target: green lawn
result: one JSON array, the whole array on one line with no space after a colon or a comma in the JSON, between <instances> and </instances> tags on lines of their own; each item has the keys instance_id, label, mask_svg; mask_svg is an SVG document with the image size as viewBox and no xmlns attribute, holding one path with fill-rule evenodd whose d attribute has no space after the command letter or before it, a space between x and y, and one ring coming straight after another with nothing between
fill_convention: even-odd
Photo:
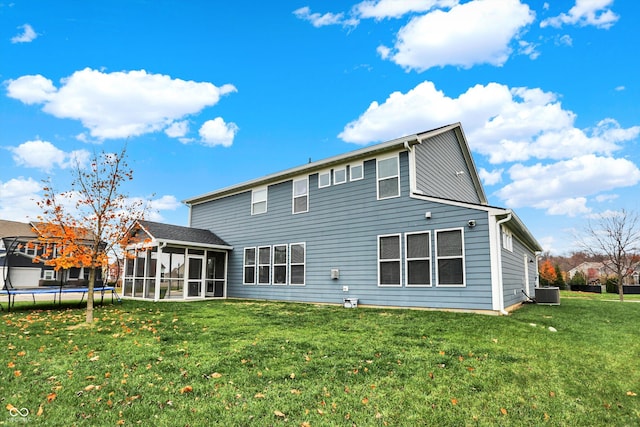
<instances>
[{"instance_id":1,"label":"green lawn","mask_svg":"<svg viewBox=\"0 0 640 427\"><path fill-rule=\"evenodd\" d=\"M83 327L83 309L22 305L14 312L0 314L1 361L0 396L4 413L0 422L9 426L18 421L51 426L141 425L163 426L248 425L341 426L476 425L596 425L618 426L640 425L640 302L624 303L568 297L564 292L560 306L528 305L506 317L480 315L410 310L390 310L228 300L191 303L147 303L130 301L98 308L94 327ZM29 414L23 417L15 411L28 408Z\"/></svg>"}]
</instances>

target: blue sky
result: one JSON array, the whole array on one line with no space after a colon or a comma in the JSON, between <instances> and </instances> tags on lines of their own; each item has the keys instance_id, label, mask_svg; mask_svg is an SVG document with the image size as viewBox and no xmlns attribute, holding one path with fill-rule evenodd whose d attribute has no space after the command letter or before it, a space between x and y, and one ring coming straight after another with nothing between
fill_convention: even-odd
<instances>
[{"instance_id":1,"label":"blue sky","mask_svg":"<svg viewBox=\"0 0 640 427\"><path fill-rule=\"evenodd\" d=\"M0 218L19 221L35 219L43 179L50 177L57 189L68 189L72 164L85 161L95 151L118 152L125 143L135 179L123 189L131 197L147 199L156 211L151 219L187 226L189 212L180 200L382 141L461 121L491 205L514 209L547 251L562 255L573 249L573 235L591 217L620 209L639 210L640 166L640 69L639 1L585 0L550 2L527 0L285 1L279 2L180 0L37 1L17 0L0 4Z\"/></svg>"}]
</instances>

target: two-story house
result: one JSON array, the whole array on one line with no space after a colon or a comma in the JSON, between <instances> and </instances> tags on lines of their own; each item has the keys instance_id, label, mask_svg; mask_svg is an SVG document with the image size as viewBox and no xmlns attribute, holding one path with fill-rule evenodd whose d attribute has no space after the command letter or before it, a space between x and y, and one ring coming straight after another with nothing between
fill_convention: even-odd
<instances>
[{"instance_id":1,"label":"two-story house","mask_svg":"<svg viewBox=\"0 0 640 427\"><path fill-rule=\"evenodd\" d=\"M185 203L190 207L190 227L179 227L147 222L140 227L145 243L127 260L124 296L153 299L224 297L341 304L348 298L363 305L467 310L504 313L535 294L537 279L537 253L543 249L513 211L489 205L460 123L366 147L187 199ZM217 292L213 292L214 279L218 281Z\"/></svg>"}]
</instances>

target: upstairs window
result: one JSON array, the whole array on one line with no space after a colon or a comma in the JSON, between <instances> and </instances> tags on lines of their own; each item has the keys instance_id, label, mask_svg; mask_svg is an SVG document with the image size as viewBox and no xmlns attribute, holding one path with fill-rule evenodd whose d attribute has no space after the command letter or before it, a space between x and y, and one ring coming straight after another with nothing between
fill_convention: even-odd
<instances>
[{"instance_id":1,"label":"upstairs window","mask_svg":"<svg viewBox=\"0 0 640 427\"><path fill-rule=\"evenodd\" d=\"M382 199L396 197L400 196L399 165L399 161L398 156L377 160L377 198Z\"/></svg>"},{"instance_id":2,"label":"upstairs window","mask_svg":"<svg viewBox=\"0 0 640 427\"><path fill-rule=\"evenodd\" d=\"M252 190L252 209L251 213L254 215L261 214L267 212L267 188L265 187L260 189Z\"/></svg>"},{"instance_id":3,"label":"upstairs window","mask_svg":"<svg viewBox=\"0 0 640 427\"><path fill-rule=\"evenodd\" d=\"M464 256L463 235L462 229L436 231L436 244L437 270L438 286L465 286Z\"/></svg>"},{"instance_id":4,"label":"upstairs window","mask_svg":"<svg viewBox=\"0 0 640 427\"><path fill-rule=\"evenodd\" d=\"M378 239L378 280L380 286L401 286L401 261L400 234L395 235L379 236Z\"/></svg>"},{"instance_id":5,"label":"upstairs window","mask_svg":"<svg viewBox=\"0 0 640 427\"><path fill-rule=\"evenodd\" d=\"M513 236L512 232L508 229L506 227L502 226L502 240L503 248L509 251L513 252Z\"/></svg>"},{"instance_id":6,"label":"upstairs window","mask_svg":"<svg viewBox=\"0 0 640 427\"><path fill-rule=\"evenodd\" d=\"M350 181L354 181L358 180L363 179L363 164L361 163L359 164L350 165Z\"/></svg>"},{"instance_id":7,"label":"upstairs window","mask_svg":"<svg viewBox=\"0 0 640 427\"><path fill-rule=\"evenodd\" d=\"M305 178L293 181L293 205L292 209L294 214L308 212L308 178Z\"/></svg>"},{"instance_id":8,"label":"upstairs window","mask_svg":"<svg viewBox=\"0 0 640 427\"><path fill-rule=\"evenodd\" d=\"M327 187L331 185L331 171L327 171L323 172L320 172L318 176L318 187L321 188Z\"/></svg>"},{"instance_id":9,"label":"upstairs window","mask_svg":"<svg viewBox=\"0 0 640 427\"><path fill-rule=\"evenodd\" d=\"M334 169L334 184L336 185L344 183L347 181L347 172L346 167L341 167L343 168Z\"/></svg>"}]
</instances>

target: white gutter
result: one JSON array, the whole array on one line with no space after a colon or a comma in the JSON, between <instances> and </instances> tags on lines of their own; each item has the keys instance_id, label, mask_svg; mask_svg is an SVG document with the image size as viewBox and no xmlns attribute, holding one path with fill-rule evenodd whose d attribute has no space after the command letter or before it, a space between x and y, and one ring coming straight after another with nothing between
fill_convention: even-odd
<instances>
[{"instance_id":1,"label":"white gutter","mask_svg":"<svg viewBox=\"0 0 640 427\"><path fill-rule=\"evenodd\" d=\"M512 211L508 210L507 213L507 217L504 218L496 222L496 231L498 247L497 249L498 276L499 298L499 309L500 313L504 315L509 315L504 309L504 289L502 263L502 245L500 244L501 240L501 232L500 228L502 224L511 220L512 218Z\"/></svg>"}]
</instances>

